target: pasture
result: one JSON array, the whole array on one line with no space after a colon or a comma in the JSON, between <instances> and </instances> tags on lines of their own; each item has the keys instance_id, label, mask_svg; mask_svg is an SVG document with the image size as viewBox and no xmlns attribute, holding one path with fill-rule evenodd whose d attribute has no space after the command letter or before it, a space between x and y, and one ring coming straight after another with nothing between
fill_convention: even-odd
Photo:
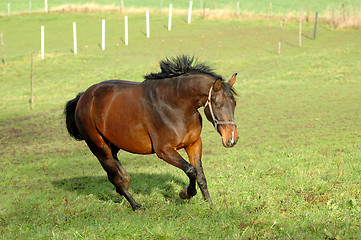
<instances>
[{"instance_id":1,"label":"pasture","mask_svg":"<svg viewBox=\"0 0 361 240\"><path fill-rule=\"evenodd\" d=\"M118 13L52 13L47 15L39 14L0 18L0 30L4 36L6 64L0 64L0 196L0 236L4 239L234 239L356 239L361 238L361 179L361 35L359 29L347 29L332 31L328 24L318 24L317 39L313 40L313 22L303 23L302 48L298 44L299 22L289 21L283 22L282 51L279 56L280 21L274 19L216 20L204 19L194 15L192 24L187 24L185 15L174 15L172 30L167 30L167 16L153 13L151 17L151 38L145 38L145 14L129 14L129 46L124 46L124 16ZM239 72L235 88L238 93L235 117L241 139L233 149L223 149L220 138L208 121L203 117L203 163L210 193L215 206L212 210L199 193L192 200L182 201L177 194L187 183L187 177L179 170L153 156L141 156L121 152L118 157L132 177L130 191L135 199L148 209L134 212L126 200L117 196L103 169L84 143L74 141L67 134L62 113L65 102L95 83L108 79L119 79L141 81L144 74L159 70L158 61L166 56L173 56L181 53L198 56L200 60L206 61L227 79L235 72ZM30 87L30 53L34 49L34 110L29 109ZM78 39L78 55L73 54L72 21L77 21ZM45 25L45 60L40 59L40 25ZM101 19L106 19L106 50L101 50Z\"/></svg>"}]
</instances>

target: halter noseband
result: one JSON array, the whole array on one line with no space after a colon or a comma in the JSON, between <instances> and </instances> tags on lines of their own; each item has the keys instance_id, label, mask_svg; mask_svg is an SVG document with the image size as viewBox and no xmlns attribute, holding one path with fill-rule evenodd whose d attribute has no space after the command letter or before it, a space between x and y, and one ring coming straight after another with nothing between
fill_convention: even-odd
<instances>
[{"instance_id":1,"label":"halter noseband","mask_svg":"<svg viewBox=\"0 0 361 240\"><path fill-rule=\"evenodd\" d=\"M216 131L218 131L218 125L233 125L237 126L237 124L233 121L223 121L217 120L213 112L213 109L211 105L211 96L213 88L213 85L212 85L209 92L207 101L204 106L204 108L206 108L208 104L210 111L211 115L214 125Z\"/></svg>"}]
</instances>

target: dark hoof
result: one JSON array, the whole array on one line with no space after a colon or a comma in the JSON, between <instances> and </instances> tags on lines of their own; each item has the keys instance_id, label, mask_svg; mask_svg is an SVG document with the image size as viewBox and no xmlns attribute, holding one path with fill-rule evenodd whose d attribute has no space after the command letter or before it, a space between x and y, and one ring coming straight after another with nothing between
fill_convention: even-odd
<instances>
[{"instance_id":1,"label":"dark hoof","mask_svg":"<svg viewBox=\"0 0 361 240\"><path fill-rule=\"evenodd\" d=\"M145 208L139 204L135 204L134 207L132 204L132 207L133 211L140 210L145 210Z\"/></svg>"},{"instance_id":2,"label":"dark hoof","mask_svg":"<svg viewBox=\"0 0 361 240\"><path fill-rule=\"evenodd\" d=\"M197 193L196 190L194 192L190 193L189 194L188 187L187 187L185 188L184 189L180 191L179 196L183 199L189 199L193 197Z\"/></svg>"}]
</instances>

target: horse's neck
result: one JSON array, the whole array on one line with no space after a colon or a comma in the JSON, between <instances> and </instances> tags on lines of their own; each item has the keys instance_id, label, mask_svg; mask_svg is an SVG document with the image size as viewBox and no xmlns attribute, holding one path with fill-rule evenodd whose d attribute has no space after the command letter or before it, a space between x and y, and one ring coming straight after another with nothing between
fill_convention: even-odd
<instances>
[{"instance_id":1,"label":"horse's neck","mask_svg":"<svg viewBox=\"0 0 361 240\"><path fill-rule=\"evenodd\" d=\"M212 80L204 78L209 78L201 75L190 75L186 76L181 76L173 80L176 81L176 87L170 89L171 92L175 99L185 105L184 107L190 108L192 112L193 111L204 105L206 102L209 90L212 83Z\"/></svg>"},{"instance_id":2,"label":"horse's neck","mask_svg":"<svg viewBox=\"0 0 361 240\"><path fill-rule=\"evenodd\" d=\"M177 77L161 80L150 80L144 87L147 93L146 97L152 104L156 104L165 103L173 108L177 108L184 109L184 111L194 111L201 107L206 103L208 95L209 90L213 82L212 78L202 75L190 75L184 76L185 75Z\"/></svg>"}]
</instances>

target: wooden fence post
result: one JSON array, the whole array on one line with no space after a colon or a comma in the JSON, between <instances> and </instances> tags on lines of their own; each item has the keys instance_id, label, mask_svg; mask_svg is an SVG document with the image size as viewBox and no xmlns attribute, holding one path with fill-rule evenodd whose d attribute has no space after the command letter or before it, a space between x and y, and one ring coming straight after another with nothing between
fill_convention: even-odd
<instances>
[{"instance_id":1,"label":"wooden fence post","mask_svg":"<svg viewBox=\"0 0 361 240\"><path fill-rule=\"evenodd\" d=\"M318 13L319 12L316 12L315 20L314 31L314 41L316 38L317 25Z\"/></svg>"},{"instance_id":2,"label":"wooden fence post","mask_svg":"<svg viewBox=\"0 0 361 240\"><path fill-rule=\"evenodd\" d=\"M309 22L310 8L308 5L307 10L306 22Z\"/></svg>"},{"instance_id":3,"label":"wooden fence post","mask_svg":"<svg viewBox=\"0 0 361 240\"><path fill-rule=\"evenodd\" d=\"M30 86L30 109L32 110L34 107L34 98L33 89L34 85L33 76L34 68L33 59L33 55L34 51L31 51L31 74L30 79L31 77Z\"/></svg>"},{"instance_id":4,"label":"wooden fence post","mask_svg":"<svg viewBox=\"0 0 361 240\"><path fill-rule=\"evenodd\" d=\"M280 27L280 35L279 44L278 53L280 56L281 52L282 39L283 31L283 23L281 20Z\"/></svg>"},{"instance_id":5,"label":"wooden fence post","mask_svg":"<svg viewBox=\"0 0 361 240\"><path fill-rule=\"evenodd\" d=\"M120 5L120 13L122 14L124 10L124 0L121 0Z\"/></svg>"},{"instance_id":6,"label":"wooden fence post","mask_svg":"<svg viewBox=\"0 0 361 240\"><path fill-rule=\"evenodd\" d=\"M6 59L5 50L3 37L3 33L0 34L1 44L2 57L2 61L5 66L6 64Z\"/></svg>"}]
</instances>

